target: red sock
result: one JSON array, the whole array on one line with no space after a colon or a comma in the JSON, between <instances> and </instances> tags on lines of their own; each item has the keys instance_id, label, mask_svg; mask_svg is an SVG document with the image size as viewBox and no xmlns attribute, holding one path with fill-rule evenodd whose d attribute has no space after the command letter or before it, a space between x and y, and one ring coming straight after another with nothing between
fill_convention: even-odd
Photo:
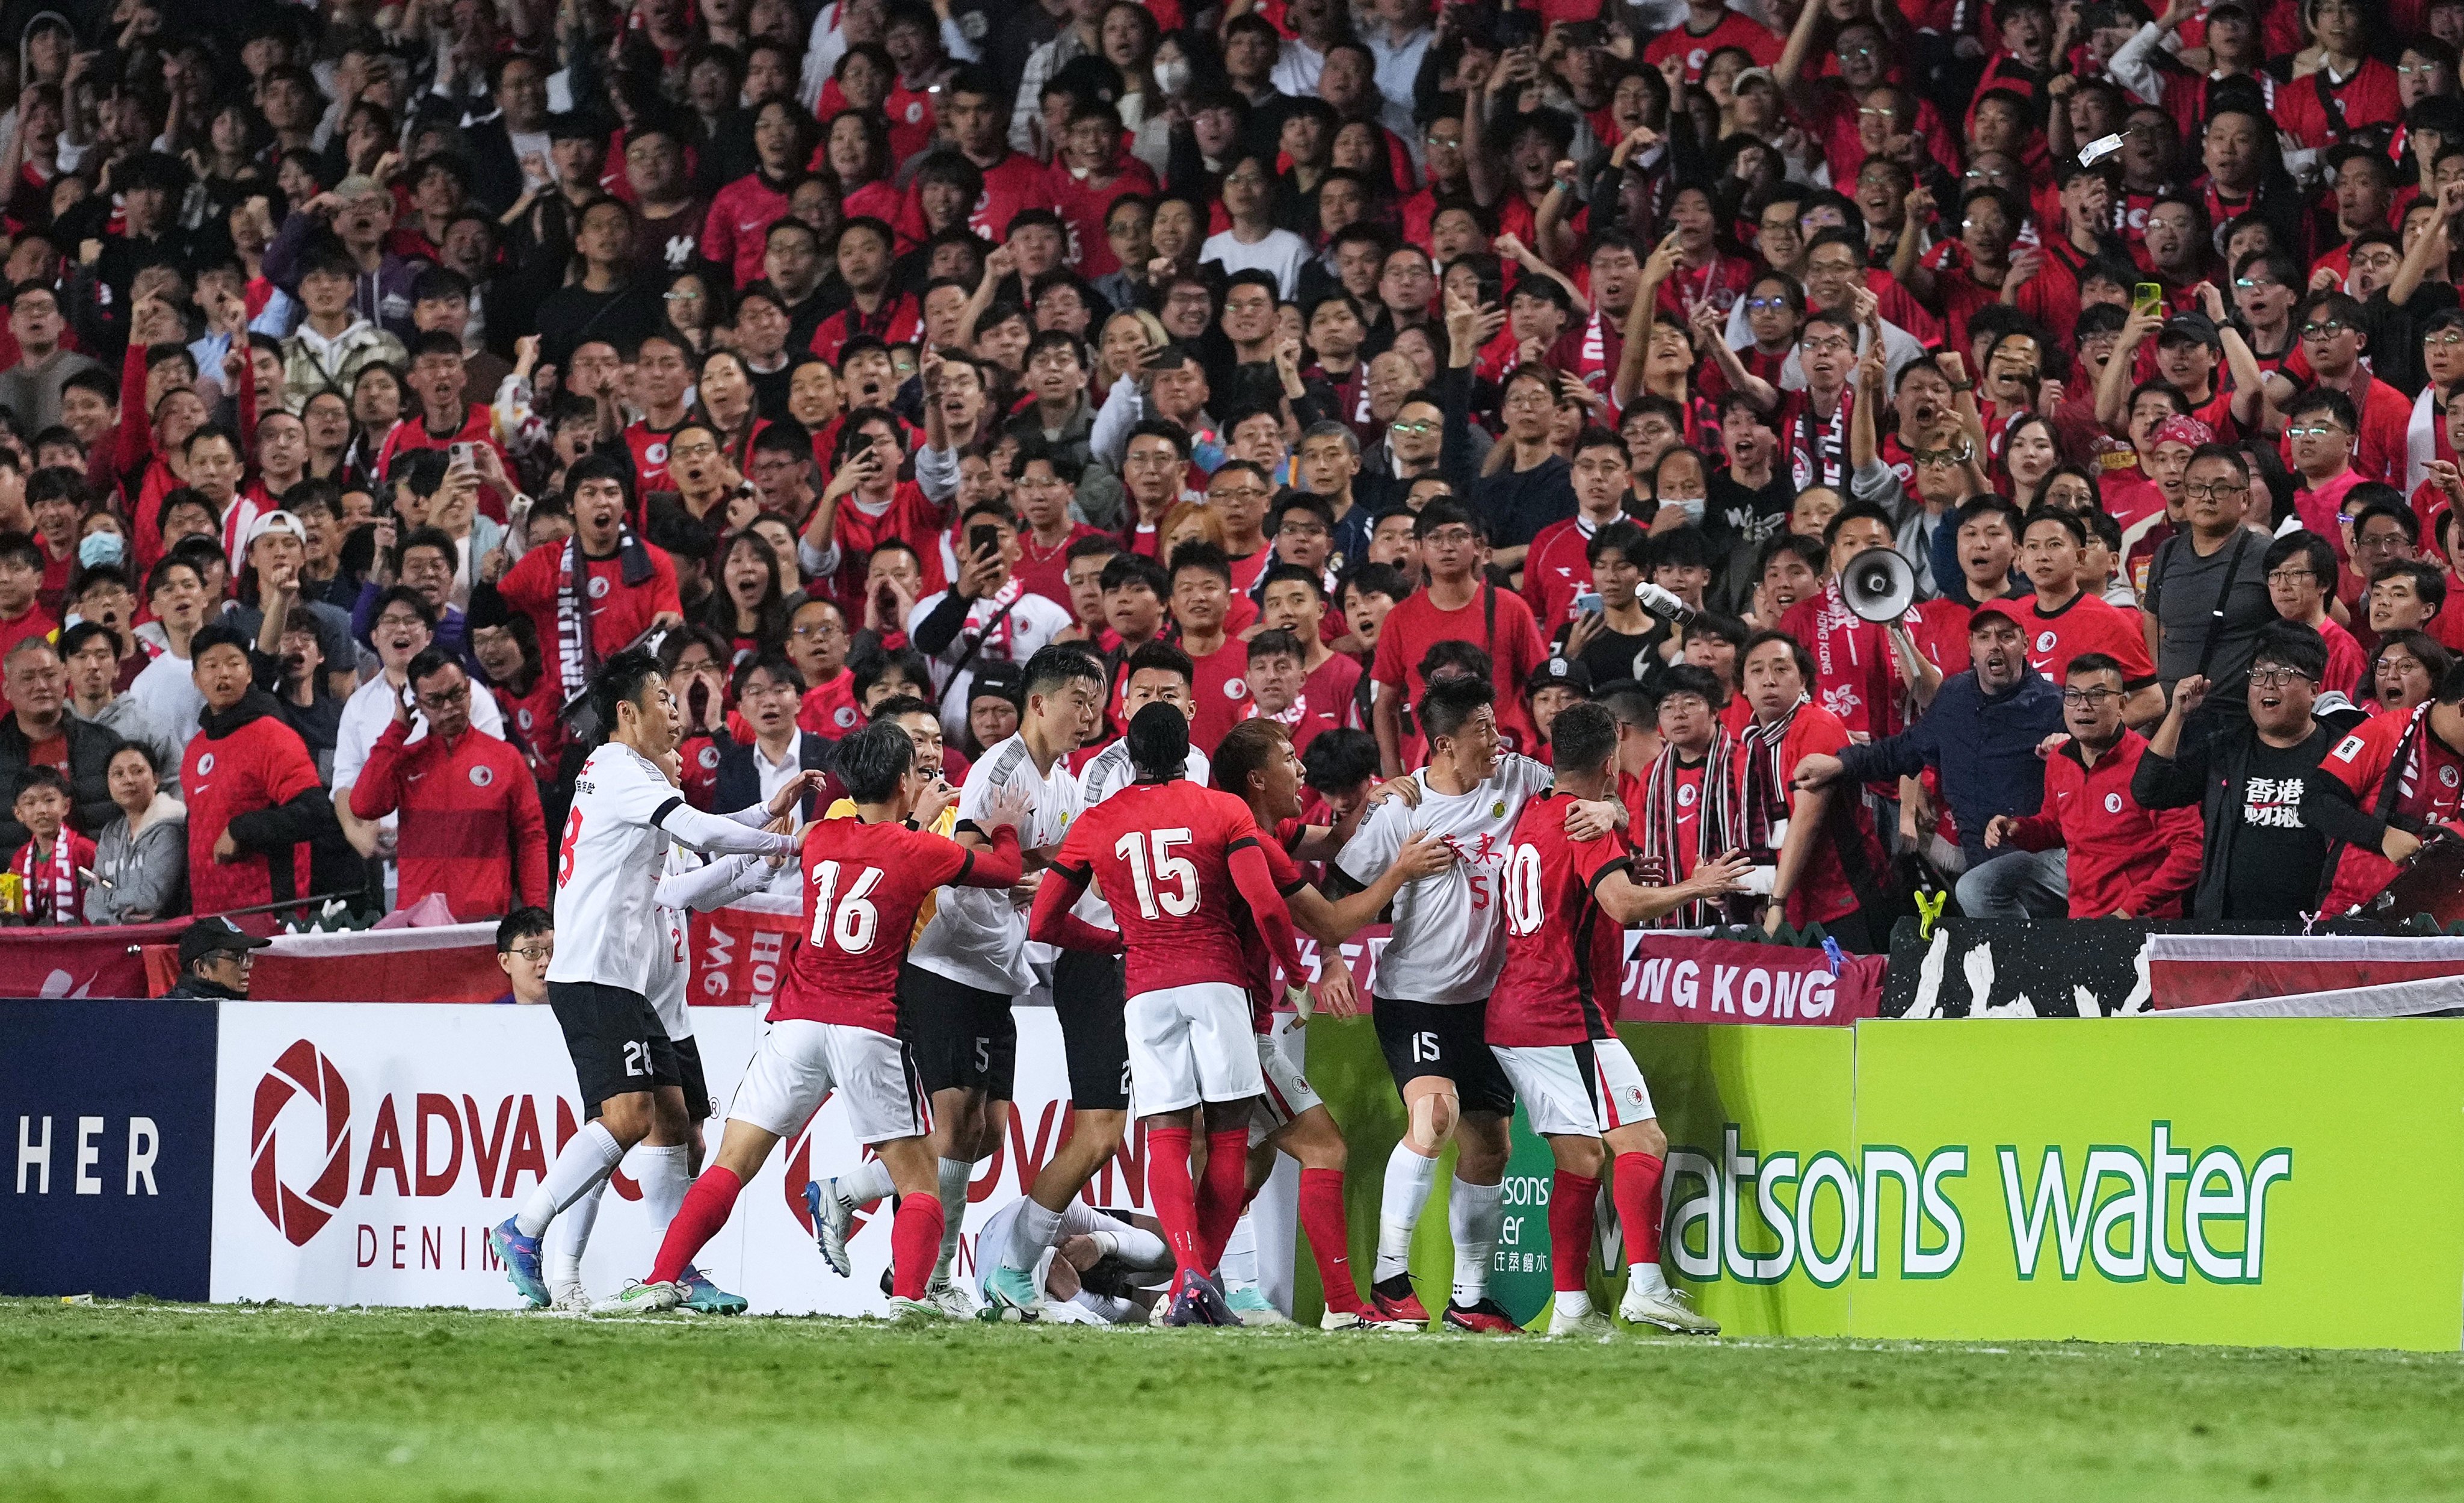
<instances>
[{"instance_id":1,"label":"red sock","mask_svg":"<svg viewBox=\"0 0 2464 1503\"><path fill-rule=\"evenodd\" d=\"M1154 1208L1179 1270L1201 1269L1196 1194L1190 1173L1191 1129L1184 1127L1155 1127L1148 1130L1148 1186Z\"/></svg>"},{"instance_id":2,"label":"red sock","mask_svg":"<svg viewBox=\"0 0 2464 1503\"><path fill-rule=\"evenodd\" d=\"M1200 1247L1206 1271L1211 1272L1219 1266L1223 1249L1246 1203L1247 1129L1242 1129L1208 1134L1209 1159L1199 1194L1197 1209Z\"/></svg>"},{"instance_id":3,"label":"red sock","mask_svg":"<svg viewBox=\"0 0 2464 1503\"><path fill-rule=\"evenodd\" d=\"M1661 1258L1663 1160L1659 1157L1639 1153L1621 1153L1615 1159L1613 1191L1630 1264L1657 1264Z\"/></svg>"},{"instance_id":4,"label":"red sock","mask_svg":"<svg viewBox=\"0 0 2464 1503\"><path fill-rule=\"evenodd\" d=\"M1585 1291L1595 1223L1595 1208L1599 1181L1558 1168L1554 1176L1548 1214L1553 1289L1562 1292Z\"/></svg>"},{"instance_id":5,"label":"red sock","mask_svg":"<svg viewBox=\"0 0 2464 1503\"><path fill-rule=\"evenodd\" d=\"M715 1163L694 1181L666 1232L649 1280L653 1283L676 1281L700 1249L725 1226L743 1185L740 1178L733 1171Z\"/></svg>"},{"instance_id":6,"label":"red sock","mask_svg":"<svg viewBox=\"0 0 2464 1503\"><path fill-rule=\"evenodd\" d=\"M945 1211L936 1194L915 1194L903 1197L894 1217L891 1231L893 1296L920 1300L937 1257L945 1227Z\"/></svg>"},{"instance_id":7,"label":"red sock","mask_svg":"<svg viewBox=\"0 0 2464 1503\"><path fill-rule=\"evenodd\" d=\"M1328 1311L1360 1314L1365 1308L1354 1284L1348 1254L1348 1227L1344 1196L1344 1172L1336 1168L1303 1168L1299 1182L1299 1218L1318 1268Z\"/></svg>"}]
</instances>

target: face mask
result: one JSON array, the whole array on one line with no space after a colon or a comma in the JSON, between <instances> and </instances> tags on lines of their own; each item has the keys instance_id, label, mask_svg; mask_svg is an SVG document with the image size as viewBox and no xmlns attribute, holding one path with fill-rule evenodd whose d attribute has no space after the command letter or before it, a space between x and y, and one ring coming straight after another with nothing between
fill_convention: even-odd
<instances>
[{"instance_id":1,"label":"face mask","mask_svg":"<svg viewBox=\"0 0 2464 1503\"><path fill-rule=\"evenodd\" d=\"M99 531L88 535L79 542L78 555L80 565L88 567L118 564L124 554L124 540L116 533Z\"/></svg>"},{"instance_id":2,"label":"face mask","mask_svg":"<svg viewBox=\"0 0 2464 1503\"><path fill-rule=\"evenodd\" d=\"M1184 91L1191 78L1191 66L1185 58L1155 61L1153 71L1155 80L1160 93L1168 97L1177 97Z\"/></svg>"},{"instance_id":3,"label":"face mask","mask_svg":"<svg viewBox=\"0 0 2464 1503\"><path fill-rule=\"evenodd\" d=\"M1680 510L1689 524L1699 524L1703 519L1706 503L1704 497L1688 498L1671 498L1661 501L1662 506L1673 506Z\"/></svg>"}]
</instances>

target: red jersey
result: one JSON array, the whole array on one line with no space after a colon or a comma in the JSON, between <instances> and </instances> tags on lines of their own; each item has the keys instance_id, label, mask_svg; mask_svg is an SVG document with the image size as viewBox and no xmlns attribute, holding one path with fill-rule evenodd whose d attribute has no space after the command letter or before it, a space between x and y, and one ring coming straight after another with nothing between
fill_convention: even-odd
<instances>
[{"instance_id":1,"label":"red jersey","mask_svg":"<svg viewBox=\"0 0 2464 1503\"><path fill-rule=\"evenodd\" d=\"M1054 207L1045 188L1045 166L1033 157L1005 150L998 164L982 169L984 189L967 217L967 228L980 237L997 244L1005 240L1010 220L1026 209ZM909 242L921 242L929 233L921 210L919 188L910 184L893 226Z\"/></svg>"},{"instance_id":2,"label":"red jersey","mask_svg":"<svg viewBox=\"0 0 2464 1503\"><path fill-rule=\"evenodd\" d=\"M297 897L305 891L310 851L307 843L281 839L291 821L276 817L279 808L304 793L321 790L316 765L299 736L275 714L271 696L254 691L226 717L208 716L206 728L189 740L181 765L182 797L188 809L187 839L192 912L207 914ZM227 829L240 849L236 860L217 861L213 848ZM236 721L217 736L215 720Z\"/></svg>"},{"instance_id":3,"label":"red jersey","mask_svg":"<svg viewBox=\"0 0 2464 1503\"><path fill-rule=\"evenodd\" d=\"M646 418L633 420L623 431L623 439L631 454L637 478L636 497L646 498L653 492L671 490L668 468L669 447L672 435L683 424L665 430L650 428ZM637 526L642 523L643 518L637 514L632 519Z\"/></svg>"},{"instance_id":4,"label":"red jersey","mask_svg":"<svg viewBox=\"0 0 2464 1503\"><path fill-rule=\"evenodd\" d=\"M1724 47L1741 48L1749 54L1755 66L1769 68L1778 61L1784 41L1769 29L1735 10L1727 10L1708 33L1697 34L1685 21L1653 39L1644 50L1642 61L1656 71L1666 57L1681 56L1683 61L1683 78L1689 83L1699 82L1710 54Z\"/></svg>"},{"instance_id":5,"label":"red jersey","mask_svg":"<svg viewBox=\"0 0 2464 1503\"><path fill-rule=\"evenodd\" d=\"M353 815L370 822L400 809L398 909L411 907L429 894L444 894L457 922L506 916L525 903L551 907L545 827L538 791L521 754L507 742L472 728L451 741L431 733L407 745L408 727L397 719L379 737L350 794Z\"/></svg>"},{"instance_id":6,"label":"red jersey","mask_svg":"<svg viewBox=\"0 0 2464 1503\"><path fill-rule=\"evenodd\" d=\"M2354 73L2341 83L2331 83L2324 68L2276 90L2276 120L2303 148L2321 149L2366 126L2400 122L2404 112L2394 68L2376 58L2365 58Z\"/></svg>"},{"instance_id":7,"label":"red jersey","mask_svg":"<svg viewBox=\"0 0 2464 1503\"><path fill-rule=\"evenodd\" d=\"M737 290L763 277L767 231L786 215L790 204L786 193L770 186L758 171L723 186L714 197L700 239L701 256L731 270Z\"/></svg>"},{"instance_id":8,"label":"red jersey","mask_svg":"<svg viewBox=\"0 0 2464 1503\"><path fill-rule=\"evenodd\" d=\"M947 589L939 538L950 520L944 510L926 497L919 484L904 480L895 487L887 507L878 513L869 512L852 493L840 501L832 520L831 536L841 557L831 591L852 617L860 616L867 567L871 551L892 537L906 542L917 552L924 578L921 599Z\"/></svg>"},{"instance_id":9,"label":"red jersey","mask_svg":"<svg viewBox=\"0 0 2464 1503\"><path fill-rule=\"evenodd\" d=\"M1829 922L1851 913L1859 905L1834 841L1820 838L1814 846L1796 889L1788 896L1785 917L1800 928L1812 922ZM1800 704L1783 739L1777 760L1776 780L1783 801L1793 786L1795 769L1805 757L1817 754L1835 755L1851 742L1848 729L1841 719L1817 703ZM1858 837L1864 846L1869 869L1880 871L1883 861L1866 811L1852 800ZM1735 758L1739 785L1730 791L1737 807L1744 805L1748 758Z\"/></svg>"},{"instance_id":10,"label":"red jersey","mask_svg":"<svg viewBox=\"0 0 2464 1503\"><path fill-rule=\"evenodd\" d=\"M1017 534L1022 559L1013 572L1027 591L1044 596L1069 610L1074 608L1067 580L1067 549L1082 538L1106 535L1102 530L1083 522L1073 523L1067 535L1057 544L1047 548L1038 542L1032 529L1025 529Z\"/></svg>"},{"instance_id":11,"label":"red jersey","mask_svg":"<svg viewBox=\"0 0 2464 1503\"><path fill-rule=\"evenodd\" d=\"M541 672L528 695L517 695L505 686L491 687L514 743L524 752L535 781L552 781L558 776L568 734L560 713L563 702L557 674Z\"/></svg>"},{"instance_id":12,"label":"red jersey","mask_svg":"<svg viewBox=\"0 0 2464 1503\"><path fill-rule=\"evenodd\" d=\"M836 677L808 689L801 701L797 721L800 729L834 741L850 734L864 723L863 712L855 700L852 671L843 668Z\"/></svg>"},{"instance_id":13,"label":"red jersey","mask_svg":"<svg viewBox=\"0 0 2464 1503\"><path fill-rule=\"evenodd\" d=\"M2337 778L2353 791L2358 807L2375 816L2390 775L2399 780L2390 814L2418 829L2433 825L2464 826L2464 753L2444 743L2427 724L2428 704L2408 715L2381 715L2363 721L2321 761L2321 772ZM2339 916L2383 892L2399 870L2378 851L2346 845L2343 850L2323 912Z\"/></svg>"},{"instance_id":14,"label":"red jersey","mask_svg":"<svg viewBox=\"0 0 2464 1503\"><path fill-rule=\"evenodd\" d=\"M2033 602L2029 608L2029 663L2057 686L2064 682L2068 665L2074 657L2086 652L2104 652L2120 662L2125 689L2135 690L2157 679L2142 632L2119 608L2082 590L2067 605L2050 613Z\"/></svg>"},{"instance_id":15,"label":"red jersey","mask_svg":"<svg viewBox=\"0 0 2464 1503\"><path fill-rule=\"evenodd\" d=\"M835 367L839 364L840 352L850 339L868 334L893 345L917 342L921 331L920 310L913 297L900 294L886 298L876 311L869 316L852 304L820 322L810 341L811 351Z\"/></svg>"},{"instance_id":16,"label":"red jersey","mask_svg":"<svg viewBox=\"0 0 2464 1503\"><path fill-rule=\"evenodd\" d=\"M1014 829L1003 824L992 832L993 846L982 851L900 823L869 823L844 817L821 821L806 833L802 851L803 936L789 957L786 982L770 1013L771 1020L797 1019L861 1028L895 1037L897 1029L896 984L913 934L917 913L942 884L1004 888L1019 879L1023 864Z\"/></svg>"},{"instance_id":17,"label":"red jersey","mask_svg":"<svg viewBox=\"0 0 2464 1503\"><path fill-rule=\"evenodd\" d=\"M1176 780L1131 784L1073 820L1053 860L1054 867L1083 882L1090 877L1109 902L1126 951L1126 988L1129 995L1212 982L1248 989L1252 976L1235 916L1238 894L1231 867L1233 853L1263 844L1249 806L1228 793ZM1273 903L1287 929L1288 916L1278 896ZM1275 914L1256 915L1271 933Z\"/></svg>"},{"instance_id":18,"label":"red jersey","mask_svg":"<svg viewBox=\"0 0 2464 1503\"><path fill-rule=\"evenodd\" d=\"M1121 198L1134 194L1151 198L1160 191L1153 171L1141 161L1124 154L1110 184L1098 187L1056 162L1046 169L1043 190L1062 218L1067 233L1064 263L1082 277L1092 280L1120 268L1110 243L1105 224L1111 209Z\"/></svg>"},{"instance_id":19,"label":"red jersey","mask_svg":"<svg viewBox=\"0 0 2464 1503\"><path fill-rule=\"evenodd\" d=\"M1365 729L1365 714L1360 705L1357 688L1364 672L1357 661L1343 652L1332 652L1327 661L1309 674L1304 682L1303 694L1307 703L1334 717L1341 727L1353 729Z\"/></svg>"},{"instance_id":20,"label":"red jersey","mask_svg":"<svg viewBox=\"0 0 2464 1503\"><path fill-rule=\"evenodd\" d=\"M1807 686L1815 705L1838 719L1846 728L1880 740L1900 730L1901 682L1884 629L1848 611L1834 578L1825 580L1821 594L1797 602L1782 618L1778 628L1806 647L1815 661L1815 680Z\"/></svg>"},{"instance_id":21,"label":"red jersey","mask_svg":"<svg viewBox=\"0 0 2464 1503\"><path fill-rule=\"evenodd\" d=\"M1552 789L1527 803L1512 832L1500 880L1507 929L1505 962L1486 1010L1485 1036L1491 1046L1547 1047L1612 1037L1623 965L1622 929L1593 899L1594 889L1611 874L1628 870L1631 857L1623 837L1617 830L1591 842L1576 842L1563 829L1574 800Z\"/></svg>"},{"instance_id":22,"label":"red jersey","mask_svg":"<svg viewBox=\"0 0 2464 1503\"><path fill-rule=\"evenodd\" d=\"M1416 703L1424 685L1419 667L1428 650L1441 640L1462 640L1480 644L1492 659L1497 720L1508 750L1527 750L1537 744L1537 736L1523 703L1522 685L1549 653L1530 608L1519 595L1483 584L1463 607L1449 611L1437 607L1426 590L1417 591L1396 606L1382 624L1372 666L1375 681L1405 693L1407 704ZM1416 760L1407 754L1406 767Z\"/></svg>"},{"instance_id":23,"label":"red jersey","mask_svg":"<svg viewBox=\"0 0 2464 1503\"><path fill-rule=\"evenodd\" d=\"M624 579L624 550L608 557L586 559L592 643L601 662L617 653L648 630L653 618L663 613L683 614L673 563L663 549L645 543L651 569L649 577L629 586ZM561 683L559 601L564 586L564 545L532 548L496 586L508 605L532 616L549 678Z\"/></svg>"},{"instance_id":24,"label":"red jersey","mask_svg":"<svg viewBox=\"0 0 2464 1503\"><path fill-rule=\"evenodd\" d=\"M1522 592L1544 634L1552 636L1557 627L1573 623L1575 596L1594 588L1587 546L1597 528L1579 516L1544 526L1532 540L1526 559Z\"/></svg>"},{"instance_id":25,"label":"red jersey","mask_svg":"<svg viewBox=\"0 0 2464 1503\"><path fill-rule=\"evenodd\" d=\"M1261 1035L1271 1032L1273 1006L1280 996L1276 984L1277 960L1244 902L1236 911L1236 924L1250 968L1249 990L1253 1027ZM1303 821L1284 821L1271 830L1261 829L1258 848L1265 859L1275 891L1287 901L1309 881L1289 849L1303 834Z\"/></svg>"},{"instance_id":26,"label":"red jersey","mask_svg":"<svg viewBox=\"0 0 2464 1503\"><path fill-rule=\"evenodd\" d=\"M2200 874L2205 828L2197 806L2153 811L2141 806L2131 792L2132 779L2148 743L2143 736L2125 729L2117 744L2088 768L2073 740L2046 759L2043 806L2038 813L2016 818L2010 842L2027 851L2067 850L2070 917L2103 918L2124 910L2141 918L2178 917Z\"/></svg>"},{"instance_id":27,"label":"red jersey","mask_svg":"<svg viewBox=\"0 0 2464 1503\"><path fill-rule=\"evenodd\" d=\"M1197 708L1189 733L1192 745L1211 758L1219 741L1234 725L1255 714L1246 680L1247 644L1228 634L1223 645L1214 652L1193 659L1192 694Z\"/></svg>"},{"instance_id":28,"label":"red jersey","mask_svg":"<svg viewBox=\"0 0 2464 1503\"><path fill-rule=\"evenodd\" d=\"M394 457L400 453L427 450L446 451L458 442L482 443L495 450L508 475L517 473L511 457L498 439L492 407L483 402L467 403L463 420L458 428L441 436L430 432L424 419L414 413L409 419L396 424L381 445L375 473L388 475Z\"/></svg>"}]
</instances>

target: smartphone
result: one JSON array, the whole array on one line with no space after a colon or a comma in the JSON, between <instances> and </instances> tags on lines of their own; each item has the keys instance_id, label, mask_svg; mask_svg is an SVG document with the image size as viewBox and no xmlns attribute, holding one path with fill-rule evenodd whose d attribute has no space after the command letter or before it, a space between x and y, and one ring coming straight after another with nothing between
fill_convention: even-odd
<instances>
[{"instance_id":1,"label":"smartphone","mask_svg":"<svg viewBox=\"0 0 2464 1503\"><path fill-rule=\"evenodd\" d=\"M1515 11L1501 15L1496 22L1494 34L1501 50L1536 46L1541 38L1541 21L1538 15L1530 11Z\"/></svg>"},{"instance_id":2,"label":"smartphone","mask_svg":"<svg viewBox=\"0 0 2464 1503\"><path fill-rule=\"evenodd\" d=\"M1590 48L1603 45L1604 39L1601 26L1597 21L1568 22L1560 29L1566 44L1571 47Z\"/></svg>"},{"instance_id":3,"label":"smartphone","mask_svg":"<svg viewBox=\"0 0 2464 1503\"><path fill-rule=\"evenodd\" d=\"M2143 282L2135 285L2133 292L2133 311L2152 315L2162 310L2165 298L2164 290L2160 284Z\"/></svg>"},{"instance_id":4,"label":"smartphone","mask_svg":"<svg viewBox=\"0 0 2464 1503\"><path fill-rule=\"evenodd\" d=\"M451 466L462 468L475 468L476 444L473 442L454 442L449 446L449 458Z\"/></svg>"},{"instance_id":5,"label":"smartphone","mask_svg":"<svg viewBox=\"0 0 2464 1503\"><path fill-rule=\"evenodd\" d=\"M1000 550L999 527L989 524L980 524L969 527L968 543L970 553L981 559L997 555Z\"/></svg>"},{"instance_id":6,"label":"smartphone","mask_svg":"<svg viewBox=\"0 0 2464 1503\"><path fill-rule=\"evenodd\" d=\"M1602 613L1604 608L1601 595L1596 590L1586 590L1573 597L1573 605L1577 613L1586 615Z\"/></svg>"}]
</instances>

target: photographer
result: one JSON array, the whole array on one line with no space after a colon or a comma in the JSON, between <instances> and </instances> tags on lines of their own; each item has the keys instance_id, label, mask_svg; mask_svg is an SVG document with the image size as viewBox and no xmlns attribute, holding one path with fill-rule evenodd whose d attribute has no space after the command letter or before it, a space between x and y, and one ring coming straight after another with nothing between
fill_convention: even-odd
<instances>
[{"instance_id":1,"label":"photographer","mask_svg":"<svg viewBox=\"0 0 2464 1503\"><path fill-rule=\"evenodd\" d=\"M946 592L920 602L911 613L906 627L913 645L933 660L945 733L954 740L963 739L975 665L981 663L1023 663L1072 624L1067 608L1023 588L1012 572L1021 554L1018 521L997 499L971 506L960 522L964 542L957 581ZM1022 449L1017 467L1040 453L1031 445Z\"/></svg>"}]
</instances>

